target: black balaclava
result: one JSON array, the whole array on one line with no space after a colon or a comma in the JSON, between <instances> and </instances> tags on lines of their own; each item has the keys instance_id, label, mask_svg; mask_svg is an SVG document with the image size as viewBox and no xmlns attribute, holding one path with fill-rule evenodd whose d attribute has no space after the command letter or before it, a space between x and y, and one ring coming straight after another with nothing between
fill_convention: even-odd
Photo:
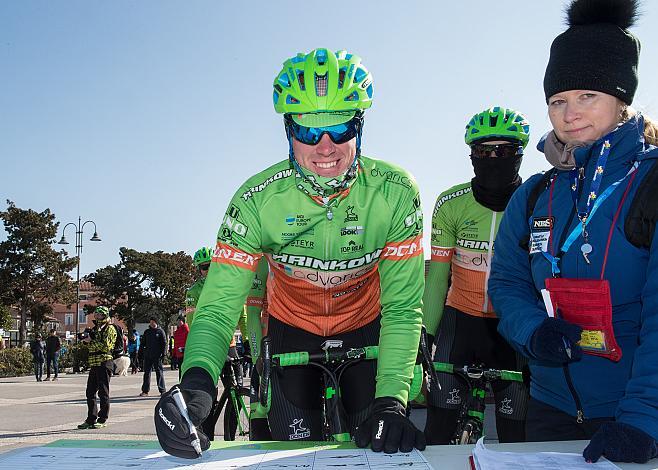
<instances>
[{"instance_id":1,"label":"black balaclava","mask_svg":"<svg viewBox=\"0 0 658 470\"><path fill-rule=\"evenodd\" d=\"M518 174L522 160L522 155L504 158L498 157L489 157L481 158L471 157L471 161L474 169L475 177L471 180L473 195L477 202L486 207L494 211L499 212L504 211L511 197L514 192L522 182L521 178Z\"/></svg>"}]
</instances>

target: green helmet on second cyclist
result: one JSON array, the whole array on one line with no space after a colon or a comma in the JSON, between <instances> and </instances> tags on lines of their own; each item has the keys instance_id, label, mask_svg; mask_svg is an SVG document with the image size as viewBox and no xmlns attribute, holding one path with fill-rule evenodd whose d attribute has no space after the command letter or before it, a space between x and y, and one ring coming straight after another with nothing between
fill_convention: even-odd
<instances>
[{"instance_id":1,"label":"green helmet on second cyclist","mask_svg":"<svg viewBox=\"0 0 658 470\"><path fill-rule=\"evenodd\" d=\"M193 262L198 271L198 276L194 283L187 289L186 296L186 305L185 314L187 318L187 324L191 326L193 322L195 309L203 288L209 269L213 254L212 248L203 246L193 254Z\"/></svg>"},{"instance_id":2,"label":"green helmet on second cyclist","mask_svg":"<svg viewBox=\"0 0 658 470\"><path fill-rule=\"evenodd\" d=\"M500 107L492 107L474 115L470 120L466 126L465 139L466 145L470 145L488 140L493 140L498 139L513 142L519 142L524 149L529 141L529 123L523 115L511 109Z\"/></svg>"},{"instance_id":3,"label":"green helmet on second cyclist","mask_svg":"<svg viewBox=\"0 0 658 470\"><path fill-rule=\"evenodd\" d=\"M194 264L198 269L201 276L206 277L210 264L212 260L213 253L213 249L210 247L206 247L204 246L196 251L193 257Z\"/></svg>"},{"instance_id":4,"label":"green helmet on second cyclist","mask_svg":"<svg viewBox=\"0 0 658 470\"><path fill-rule=\"evenodd\" d=\"M335 52L321 48L306 54L300 53L286 61L274 81L273 101L276 112L283 114L286 133L289 143L289 158L296 171L309 182L313 189L324 196L343 190L356 175L358 158L361 151L361 139L363 124L363 111L372 105L372 76L363 65L360 58L343 50ZM318 145L325 134L335 144L344 144L355 138L355 152L333 164L317 164L304 152L305 147Z\"/></svg>"},{"instance_id":5,"label":"green helmet on second cyclist","mask_svg":"<svg viewBox=\"0 0 658 470\"><path fill-rule=\"evenodd\" d=\"M512 194L521 183L521 179L518 173L520 168L524 149L529 142L529 123L523 115L511 109L502 107L491 107L473 116L466 126L465 141L471 150L470 155L475 174L472 180L472 188L475 199L484 206L495 211L503 211Z\"/></svg>"}]
</instances>

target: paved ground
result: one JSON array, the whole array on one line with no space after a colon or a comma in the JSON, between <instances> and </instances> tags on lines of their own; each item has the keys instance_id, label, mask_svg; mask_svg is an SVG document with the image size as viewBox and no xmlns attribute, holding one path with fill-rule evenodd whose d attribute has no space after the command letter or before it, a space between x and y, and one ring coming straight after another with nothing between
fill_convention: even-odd
<instances>
[{"instance_id":1,"label":"paved ground","mask_svg":"<svg viewBox=\"0 0 658 470\"><path fill-rule=\"evenodd\" d=\"M36 382L33 377L24 377L0 379L0 454L21 447L44 444L60 439L97 439L156 440L153 419L153 411L158 398L157 387L151 391L152 396L144 398L138 396L141 390L142 374L124 377L112 377L110 387L111 404L110 417L107 428L91 430L78 430L77 425L83 422L86 417L85 387L86 387L87 374L62 374L57 382ZM425 414L424 409L415 409L412 414L412 419L421 430L424 426ZM166 369L165 373L167 390L178 381L178 372ZM488 410L485 428L492 431L488 437L495 439L495 426L493 422L493 410ZM221 417L216 428L216 436L221 439L223 427ZM155 385L155 378L153 374L151 384Z\"/></svg>"},{"instance_id":2,"label":"paved ground","mask_svg":"<svg viewBox=\"0 0 658 470\"><path fill-rule=\"evenodd\" d=\"M142 398L138 396L141 391L142 374L124 377L112 377L110 385L111 406L108 427L95 430L78 430L76 426L84 421L87 412L85 394L87 374L62 374L56 382L36 382L34 377L24 377L0 379L0 453L21 447L46 443L59 439L156 439L153 421L153 410L159 396L156 388L151 390L151 396ZM178 371L165 370L165 378L167 389L178 381ZM151 383L155 385L155 377L153 373ZM221 421L218 429L222 430Z\"/></svg>"}]
</instances>

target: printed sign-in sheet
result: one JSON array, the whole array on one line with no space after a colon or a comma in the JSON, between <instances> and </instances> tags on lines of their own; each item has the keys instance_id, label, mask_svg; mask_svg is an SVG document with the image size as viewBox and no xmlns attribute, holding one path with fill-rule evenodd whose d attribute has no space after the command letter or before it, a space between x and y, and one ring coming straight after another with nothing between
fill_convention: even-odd
<instances>
[{"instance_id":1,"label":"printed sign-in sheet","mask_svg":"<svg viewBox=\"0 0 658 470\"><path fill-rule=\"evenodd\" d=\"M272 470L276 469L323 470L348 470L393 469L428 470L433 469L421 453L415 450L409 453L383 454L356 448L351 445L310 445L306 443L300 448L289 443L217 443L199 459L189 460L172 457L161 450L156 442L134 441L58 441L47 446L24 449L0 456L0 467L18 470L91 469L111 468L116 469L146 469L150 470L171 469L209 470L224 469Z\"/></svg>"}]
</instances>

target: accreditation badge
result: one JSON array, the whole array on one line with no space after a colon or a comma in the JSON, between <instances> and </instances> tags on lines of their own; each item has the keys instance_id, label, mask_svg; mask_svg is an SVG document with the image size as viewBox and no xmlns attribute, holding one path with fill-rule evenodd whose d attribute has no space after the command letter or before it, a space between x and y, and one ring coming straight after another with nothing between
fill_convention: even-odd
<instances>
[{"instance_id":1,"label":"accreditation badge","mask_svg":"<svg viewBox=\"0 0 658 470\"><path fill-rule=\"evenodd\" d=\"M544 252L547 252L552 228L553 227L554 217L533 217L531 228L529 248L529 254Z\"/></svg>"}]
</instances>

